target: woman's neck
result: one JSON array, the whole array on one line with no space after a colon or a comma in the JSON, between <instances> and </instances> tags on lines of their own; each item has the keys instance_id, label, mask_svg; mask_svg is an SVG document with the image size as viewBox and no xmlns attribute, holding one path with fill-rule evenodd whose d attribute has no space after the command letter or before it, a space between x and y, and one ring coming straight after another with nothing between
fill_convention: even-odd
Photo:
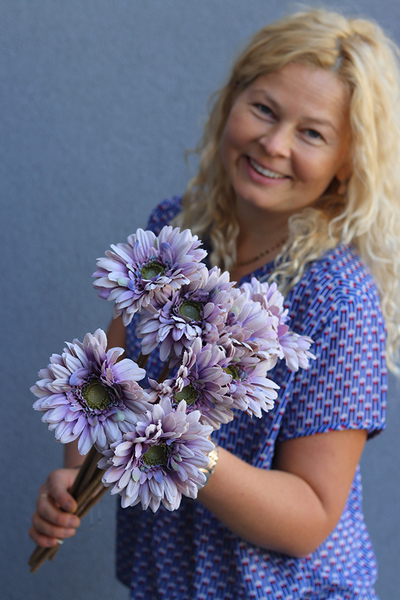
<instances>
[{"instance_id":1,"label":"woman's neck","mask_svg":"<svg viewBox=\"0 0 400 600\"><path fill-rule=\"evenodd\" d=\"M235 266L231 273L231 278L237 281L245 275L253 271L271 261L277 256L288 237L288 219L289 215L257 209L257 207L249 206L242 207L239 202L237 216L240 229L239 235L237 241L237 261Z\"/></svg>"}]
</instances>

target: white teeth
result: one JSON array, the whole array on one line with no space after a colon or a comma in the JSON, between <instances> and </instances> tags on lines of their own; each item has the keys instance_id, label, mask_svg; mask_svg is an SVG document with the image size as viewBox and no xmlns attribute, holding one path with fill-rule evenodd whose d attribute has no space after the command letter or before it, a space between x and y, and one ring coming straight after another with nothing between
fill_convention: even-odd
<instances>
[{"instance_id":1,"label":"white teeth","mask_svg":"<svg viewBox=\"0 0 400 600\"><path fill-rule=\"evenodd\" d=\"M259 164L255 162L249 157L249 161L251 165L256 171L262 175L270 178L281 179L285 178L285 176L276 172L270 170L260 166Z\"/></svg>"}]
</instances>

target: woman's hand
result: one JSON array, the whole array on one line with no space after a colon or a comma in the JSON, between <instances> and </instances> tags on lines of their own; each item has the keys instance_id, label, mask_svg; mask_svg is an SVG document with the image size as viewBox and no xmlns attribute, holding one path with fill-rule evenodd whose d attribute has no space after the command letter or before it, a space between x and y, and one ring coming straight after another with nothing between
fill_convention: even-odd
<instances>
[{"instance_id":1,"label":"woman's hand","mask_svg":"<svg viewBox=\"0 0 400 600\"><path fill-rule=\"evenodd\" d=\"M80 524L80 520L77 516L73 514L77 507L76 501L68 492L72 485L78 473L77 469L66 468L53 471L49 476L47 480L39 489L39 495L36 504L36 510L32 517L32 526L29 531L30 537L39 545L43 547L53 547L62 542L64 538L68 538L74 536L76 531Z\"/></svg>"}]
</instances>

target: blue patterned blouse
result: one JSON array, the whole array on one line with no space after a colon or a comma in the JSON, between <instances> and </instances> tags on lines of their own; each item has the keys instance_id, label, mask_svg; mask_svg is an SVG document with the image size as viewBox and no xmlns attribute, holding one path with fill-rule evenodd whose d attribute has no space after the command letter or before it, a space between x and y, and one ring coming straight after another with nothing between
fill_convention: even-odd
<instances>
[{"instance_id":1,"label":"blue patterned blouse","mask_svg":"<svg viewBox=\"0 0 400 600\"><path fill-rule=\"evenodd\" d=\"M360 472L358 467L347 502L337 526L317 550L304 558L295 558L255 546L235 536L198 502L184 497L179 511L169 512L162 507L154 514L137 507L118 510L117 569L120 580L131 588L131 598L149 600L189 600L312 599L324 600L377 599L373 587L377 574L376 561L362 513L362 493ZM281 361L270 375L281 387L274 409L259 420L238 412L234 420L212 435L219 444L245 461L261 469L271 469L276 442L333 430L366 429L370 437L384 429L386 388L385 331L377 290L373 279L353 248L341 245L311 264L301 280L286 298L292 329L314 339L313 351L317 357L310 369L291 373ZM148 227L157 232L177 214L181 205L180 199L174 198L160 204L151 215ZM127 352L129 357L137 359L139 348L133 321L127 329ZM160 371L160 362L153 356L146 367L155 379ZM255 271L255 277L266 280L272 269L271 263Z\"/></svg>"}]
</instances>

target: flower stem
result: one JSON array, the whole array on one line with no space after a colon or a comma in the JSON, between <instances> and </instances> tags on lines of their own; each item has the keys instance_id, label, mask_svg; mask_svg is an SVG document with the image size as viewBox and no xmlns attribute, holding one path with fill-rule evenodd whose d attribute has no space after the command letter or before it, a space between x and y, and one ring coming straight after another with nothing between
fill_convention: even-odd
<instances>
[{"instance_id":1,"label":"flower stem","mask_svg":"<svg viewBox=\"0 0 400 600\"><path fill-rule=\"evenodd\" d=\"M140 352L137 363L140 368L145 368L145 367L150 356L150 354L146 355L144 355L141 353Z\"/></svg>"},{"instance_id":2,"label":"flower stem","mask_svg":"<svg viewBox=\"0 0 400 600\"><path fill-rule=\"evenodd\" d=\"M157 380L158 383L161 383L168 377L170 370L169 360L165 365L160 374Z\"/></svg>"},{"instance_id":3,"label":"flower stem","mask_svg":"<svg viewBox=\"0 0 400 600\"><path fill-rule=\"evenodd\" d=\"M77 498L78 508L76 512L77 516L84 509L86 504L90 501L97 487L100 485L102 476L103 476L104 472L103 470L97 469L97 466L96 467L96 471L94 471L90 480ZM97 459L95 464L97 465L98 459Z\"/></svg>"},{"instance_id":4,"label":"flower stem","mask_svg":"<svg viewBox=\"0 0 400 600\"><path fill-rule=\"evenodd\" d=\"M83 468L84 469L84 473L77 486L72 490L72 487L70 492L77 501L79 505L79 502L78 498L82 495L83 491L87 489L93 479L93 476L96 474L98 461L102 458L102 454L92 447L85 460L80 470Z\"/></svg>"},{"instance_id":5,"label":"flower stem","mask_svg":"<svg viewBox=\"0 0 400 600\"><path fill-rule=\"evenodd\" d=\"M83 518L97 502L98 502L108 489L108 488L102 486L102 488L98 491L96 495L92 497L90 501L87 503L85 507L83 507L81 512L77 513L78 517Z\"/></svg>"},{"instance_id":6,"label":"flower stem","mask_svg":"<svg viewBox=\"0 0 400 600\"><path fill-rule=\"evenodd\" d=\"M69 491L72 496L76 498L79 491L84 478L89 468L93 461L93 459L97 452L93 445L89 452L86 456L85 459L80 468L74 482Z\"/></svg>"},{"instance_id":7,"label":"flower stem","mask_svg":"<svg viewBox=\"0 0 400 600\"><path fill-rule=\"evenodd\" d=\"M45 548L37 546L35 550L32 554L30 560L28 564L31 566L30 571L32 573L36 572L43 563L47 560L52 560L56 554L59 548L59 544L55 546L50 548Z\"/></svg>"}]
</instances>

